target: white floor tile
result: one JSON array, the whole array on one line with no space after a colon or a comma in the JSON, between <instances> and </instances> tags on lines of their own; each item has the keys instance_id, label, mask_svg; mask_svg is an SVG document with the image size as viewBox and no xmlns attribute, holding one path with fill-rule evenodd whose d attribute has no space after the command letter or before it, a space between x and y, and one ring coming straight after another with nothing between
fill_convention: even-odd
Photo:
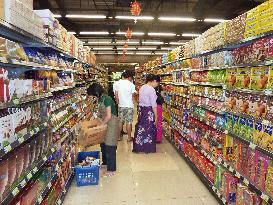
<instances>
[{"instance_id":1,"label":"white floor tile","mask_svg":"<svg viewBox=\"0 0 273 205\"><path fill-rule=\"evenodd\" d=\"M131 152L133 146L125 140L119 143L117 153L117 165L118 169L116 175L110 178L104 178L101 176L99 185L95 186L77 187L75 182L73 182L64 202L64 205L151 205L217 205L218 203L183 159L179 156L174 148L164 139L162 144L157 145L157 154L136 154ZM100 146L90 147L90 150L100 150Z\"/></svg>"}]
</instances>

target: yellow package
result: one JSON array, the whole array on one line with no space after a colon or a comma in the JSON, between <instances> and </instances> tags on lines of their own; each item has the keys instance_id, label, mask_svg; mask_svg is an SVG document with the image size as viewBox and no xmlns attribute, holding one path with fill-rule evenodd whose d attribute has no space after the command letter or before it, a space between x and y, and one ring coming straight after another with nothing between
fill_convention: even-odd
<instances>
[{"instance_id":1,"label":"yellow package","mask_svg":"<svg viewBox=\"0 0 273 205\"><path fill-rule=\"evenodd\" d=\"M268 81L268 77L269 67L267 66L262 66L260 67L253 67L251 73L251 89L256 90L263 90L267 87Z\"/></svg>"},{"instance_id":2,"label":"yellow package","mask_svg":"<svg viewBox=\"0 0 273 205\"><path fill-rule=\"evenodd\" d=\"M251 69L248 67L244 68L238 68L237 71L237 81L235 85L235 87L241 88L248 89L250 88L251 76Z\"/></svg>"}]
</instances>

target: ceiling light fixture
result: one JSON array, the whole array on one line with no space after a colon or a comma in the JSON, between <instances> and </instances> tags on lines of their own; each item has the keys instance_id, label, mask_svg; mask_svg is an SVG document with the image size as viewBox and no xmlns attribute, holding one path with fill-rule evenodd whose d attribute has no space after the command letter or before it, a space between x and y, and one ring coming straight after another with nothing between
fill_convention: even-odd
<instances>
[{"instance_id":1,"label":"ceiling light fixture","mask_svg":"<svg viewBox=\"0 0 273 205\"><path fill-rule=\"evenodd\" d=\"M169 21L184 22L192 22L196 21L196 19L191 17L159 17L158 19L162 21Z\"/></svg>"},{"instance_id":2,"label":"ceiling light fixture","mask_svg":"<svg viewBox=\"0 0 273 205\"><path fill-rule=\"evenodd\" d=\"M118 19L125 20L154 20L154 17L150 16L117 16L114 18Z\"/></svg>"},{"instance_id":3,"label":"ceiling light fixture","mask_svg":"<svg viewBox=\"0 0 273 205\"><path fill-rule=\"evenodd\" d=\"M107 17L104 15L91 15L77 14L68 14L64 17L68 18L72 18L85 19L104 19Z\"/></svg>"},{"instance_id":4,"label":"ceiling light fixture","mask_svg":"<svg viewBox=\"0 0 273 205\"><path fill-rule=\"evenodd\" d=\"M125 41L117 41L116 44L125 44L127 42L129 44L139 44L139 41L127 41L129 42Z\"/></svg>"},{"instance_id":5,"label":"ceiling light fixture","mask_svg":"<svg viewBox=\"0 0 273 205\"><path fill-rule=\"evenodd\" d=\"M184 45L186 43L178 42L171 42L168 44L173 45Z\"/></svg>"},{"instance_id":6,"label":"ceiling light fixture","mask_svg":"<svg viewBox=\"0 0 273 205\"><path fill-rule=\"evenodd\" d=\"M125 55L134 55L134 53L132 52L126 52ZM123 52L118 52L119 55L123 55Z\"/></svg>"},{"instance_id":7,"label":"ceiling light fixture","mask_svg":"<svg viewBox=\"0 0 273 205\"><path fill-rule=\"evenodd\" d=\"M147 34L150 36L176 36L176 34L174 33L160 33L152 32Z\"/></svg>"},{"instance_id":8,"label":"ceiling light fixture","mask_svg":"<svg viewBox=\"0 0 273 205\"><path fill-rule=\"evenodd\" d=\"M144 41L146 42L142 42L142 44L146 44L155 45L160 45L164 44L164 42L158 41Z\"/></svg>"},{"instance_id":9,"label":"ceiling light fixture","mask_svg":"<svg viewBox=\"0 0 273 205\"><path fill-rule=\"evenodd\" d=\"M136 50L136 48L132 47L125 48L121 47L118 47L117 50Z\"/></svg>"},{"instance_id":10,"label":"ceiling light fixture","mask_svg":"<svg viewBox=\"0 0 273 205\"><path fill-rule=\"evenodd\" d=\"M89 41L88 44L110 44L113 42L109 41Z\"/></svg>"},{"instance_id":11,"label":"ceiling light fixture","mask_svg":"<svg viewBox=\"0 0 273 205\"><path fill-rule=\"evenodd\" d=\"M113 50L113 48L111 47L95 47L91 49L95 50Z\"/></svg>"},{"instance_id":12,"label":"ceiling light fixture","mask_svg":"<svg viewBox=\"0 0 273 205\"><path fill-rule=\"evenodd\" d=\"M169 50L167 51L172 50L175 48L166 47L163 47L159 50Z\"/></svg>"},{"instance_id":13,"label":"ceiling light fixture","mask_svg":"<svg viewBox=\"0 0 273 205\"><path fill-rule=\"evenodd\" d=\"M206 18L205 17L204 22L208 22L219 23L227 21L225 19L211 18Z\"/></svg>"},{"instance_id":14,"label":"ceiling light fixture","mask_svg":"<svg viewBox=\"0 0 273 205\"><path fill-rule=\"evenodd\" d=\"M59 14L53 14L53 17L56 18L60 18L63 17Z\"/></svg>"},{"instance_id":15,"label":"ceiling light fixture","mask_svg":"<svg viewBox=\"0 0 273 205\"><path fill-rule=\"evenodd\" d=\"M155 55L167 55L167 53L155 52Z\"/></svg>"},{"instance_id":16,"label":"ceiling light fixture","mask_svg":"<svg viewBox=\"0 0 273 205\"><path fill-rule=\"evenodd\" d=\"M182 36L185 37L197 37L201 36L201 34L189 33L183 33Z\"/></svg>"},{"instance_id":17,"label":"ceiling light fixture","mask_svg":"<svg viewBox=\"0 0 273 205\"><path fill-rule=\"evenodd\" d=\"M140 52L136 53L136 55L152 55L152 53L150 52Z\"/></svg>"},{"instance_id":18,"label":"ceiling light fixture","mask_svg":"<svg viewBox=\"0 0 273 205\"><path fill-rule=\"evenodd\" d=\"M156 50L158 48L152 47L139 47L138 50Z\"/></svg>"},{"instance_id":19,"label":"ceiling light fixture","mask_svg":"<svg viewBox=\"0 0 273 205\"><path fill-rule=\"evenodd\" d=\"M75 35L77 33L73 31L69 31L66 33Z\"/></svg>"},{"instance_id":20,"label":"ceiling light fixture","mask_svg":"<svg viewBox=\"0 0 273 205\"><path fill-rule=\"evenodd\" d=\"M83 31L85 32L80 32L81 35L108 35L109 33L110 32L100 31L93 31L95 32L87 31Z\"/></svg>"},{"instance_id":21,"label":"ceiling light fixture","mask_svg":"<svg viewBox=\"0 0 273 205\"><path fill-rule=\"evenodd\" d=\"M100 52L96 53L96 55L114 55L116 53L110 52Z\"/></svg>"},{"instance_id":22,"label":"ceiling light fixture","mask_svg":"<svg viewBox=\"0 0 273 205\"><path fill-rule=\"evenodd\" d=\"M139 36L146 34L143 32L132 32L132 35ZM124 35L127 33L125 32L116 32L117 35Z\"/></svg>"}]
</instances>

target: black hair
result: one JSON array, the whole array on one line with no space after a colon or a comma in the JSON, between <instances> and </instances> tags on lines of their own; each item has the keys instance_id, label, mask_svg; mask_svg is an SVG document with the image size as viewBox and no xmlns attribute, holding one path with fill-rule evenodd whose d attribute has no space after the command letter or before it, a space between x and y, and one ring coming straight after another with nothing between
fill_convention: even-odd
<instances>
[{"instance_id":1,"label":"black hair","mask_svg":"<svg viewBox=\"0 0 273 205\"><path fill-rule=\"evenodd\" d=\"M105 94L105 91L101 85L97 83L94 83L90 85L87 89L87 94L93 96L100 98L103 94L104 92Z\"/></svg>"},{"instance_id":2,"label":"black hair","mask_svg":"<svg viewBox=\"0 0 273 205\"><path fill-rule=\"evenodd\" d=\"M156 75L155 77L157 82L160 83L161 79L159 75Z\"/></svg>"},{"instance_id":3,"label":"black hair","mask_svg":"<svg viewBox=\"0 0 273 205\"><path fill-rule=\"evenodd\" d=\"M146 83L150 82L155 81L159 82L158 79L157 75L152 74L148 74L146 78Z\"/></svg>"},{"instance_id":4,"label":"black hair","mask_svg":"<svg viewBox=\"0 0 273 205\"><path fill-rule=\"evenodd\" d=\"M127 78L131 78L129 77L133 78L134 74L132 71L128 70L127 70L122 73L122 77Z\"/></svg>"}]
</instances>

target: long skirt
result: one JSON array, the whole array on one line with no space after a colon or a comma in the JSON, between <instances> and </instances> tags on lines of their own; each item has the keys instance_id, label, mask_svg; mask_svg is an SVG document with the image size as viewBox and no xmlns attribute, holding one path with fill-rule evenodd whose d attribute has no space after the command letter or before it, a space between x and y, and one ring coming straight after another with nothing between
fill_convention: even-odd
<instances>
[{"instance_id":1,"label":"long skirt","mask_svg":"<svg viewBox=\"0 0 273 205\"><path fill-rule=\"evenodd\" d=\"M135 132L133 144L133 152L155 153L156 151L156 135L155 116L152 107L141 107L140 105L138 112L138 121L135 128Z\"/></svg>"},{"instance_id":2,"label":"long skirt","mask_svg":"<svg viewBox=\"0 0 273 205\"><path fill-rule=\"evenodd\" d=\"M162 130L163 132L162 127L162 117L163 119L162 114L162 105L158 105L157 108L157 114L158 118L157 127L157 134L156 141L157 143L161 143L162 141Z\"/></svg>"}]
</instances>

